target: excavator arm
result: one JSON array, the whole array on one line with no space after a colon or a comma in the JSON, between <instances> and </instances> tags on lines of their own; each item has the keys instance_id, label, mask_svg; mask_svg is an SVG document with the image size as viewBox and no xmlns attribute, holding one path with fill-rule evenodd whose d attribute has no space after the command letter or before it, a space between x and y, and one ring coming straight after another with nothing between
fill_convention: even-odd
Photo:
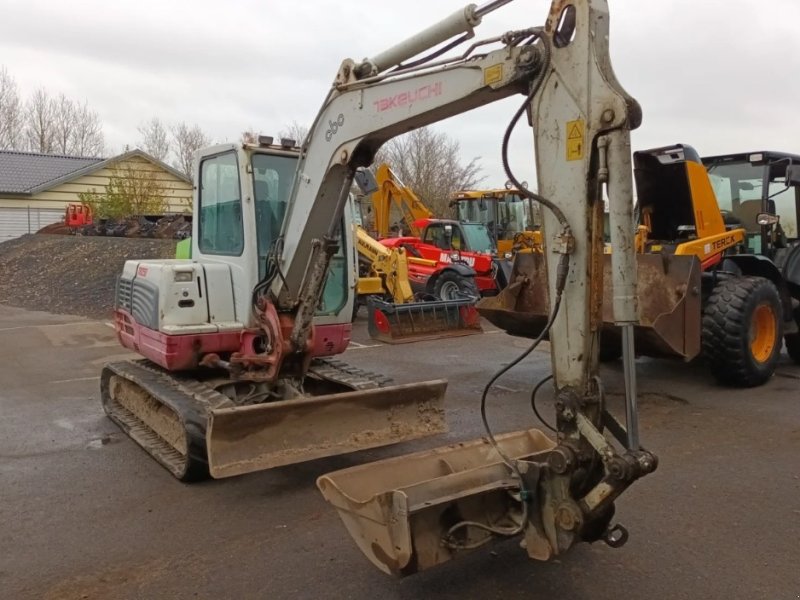
<instances>
[{"instance_id":1,"label":"excavator arm","mask_svg":"<svg viewBox=\"0 0 800 600\"><path fill-rule=\"evenodd\" d=\"M640 124L641 109L616 80L609 58L609 14L606 0L553 0L545 26L509 33L496 39L505 46L500 50L447 62L422 72L384 71L395 64L397 48L413 46L432 30L457 31L440 24L364 64L342 63L336 83L313 128L299 172L291 221L307 242L286 245L287 285L272 288L280 308L298 307L295 332L302 332L303 293L313 294L313 283L299 265L323 264L325 242L312 232L311 219L335 217L356 167L368 164L380 144L395 135L516 93L526 96L503 137L503 159L510 181L522 190L508 163L507 146L513 126L526 112L534 134L539 193L523 192L547 209L542 233L544 252L533 257L547 286L531 282L541 290L549 318L531 346L511 367L526 357L547 334L550 341L556 413L556 440L534 430L494 436L486 413L490 385L510 367L501 368L485 389L480 405L487 438L348 469L320 477L318 485L366 556L387 574L408 575L449 560L494 540L523 535L529 557L544 560L560 555L579 542L602 540L616 547L628 536L622 526L612 524L615 500L634 481L657 468L657 458L639 445L631 328L637 322L636 272L629 131ZM625 333L626 428L607 409L598 368L598 338L603 316L603 194L607 195L611 214L613 318ZM514 281L506 291L511 294L529 281Z\"/></svg>"},{"instance_id":2,"label":"excavator arm","mask_svg":"<svg viewBox=\"0 0 800 600\"><path fill-rule=\"evenodd\" d=\"M414 224L417 220L432 218L433 214L416 195L413 190L402 183L391 169L388 164L381 164L376 171L375 177L378 188L371 196L371 202L373 207L374 227L378 237L388 237L390 233L390 218L392 205L396 206L401 213L406 224L413 236L419 237L422 233Z\"/></svg>"}]
</instances>

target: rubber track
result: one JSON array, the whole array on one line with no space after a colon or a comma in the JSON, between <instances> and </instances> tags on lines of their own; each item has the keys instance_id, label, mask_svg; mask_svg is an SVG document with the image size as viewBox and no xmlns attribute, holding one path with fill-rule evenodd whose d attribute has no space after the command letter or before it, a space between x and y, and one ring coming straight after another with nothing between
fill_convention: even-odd
<instances>
[{"instance_id":1,"label":"rubber track","mask_svg":"<svg viewBox=\"0 0 800 600\"><path fill-rule=\"evenodd\" d=\"M101 377L101 400L106 414L130 437L179 480L186 482L198 481L208 477L208 471L205 435L209 409L232 404L230 399L201 381L173 374L145 359L110 363L104 367ZM110 379L115 375L129 381L172 410L182 425L186 436L187 456L183 455L129 411L110 398ZM323 379L336 382L355 390L372 389L388 385L392 380L384 376L352 367L341 361L326 359L318 359L312 362L310 372Z\"/></svg>"},{"instance_id":2,"label":"rubber track","mask_svg":"<svg viewBox=\"0 0 800 600\"><path fill-rule=\"evenodd\" d=\"M323 379L336 382L349 387L355 390L374 389L379 387L383 387L392 383L392 379L382 375L363 370L353 367L342 361L330 359L317 359L312 363L309 372Z\"/></svg>"},{"instance_id":3,"label":"rubber track","mask_svg":"<svg viewBox=\"0 0 800 600\"><path fill-rule=\"evenodd\" d=\"M181 481L195 481L207 478L208 472L205 436L207 417L207 408L230 402L226 396L196 380L175 377L147 360L111 363L106 365L101 378L102 401L105 411L112 420L158 462ZM111 399L109 385L112 374L132 383L173 411L184 429L187 452L184 456L130 412Z\"/></svg>"},{"instance_id":4,"label":"rubber track","mask_svg":"<svg viewBox=\"0 0 800 600\"><path fill-rule=\"evenodd\" d=\"M747 362L749 327L745 314L747 302L758 289L765 285L772 286L776 298L779 298L777 291L769 280L758 277L736 277L721 281L715 287L704 308L702 323L702 342L703 352L712 374L719 382L740 387L751 387L763 383L771 374L764 377L763 373L756 372Z\"/></svg>"}]
</instances>

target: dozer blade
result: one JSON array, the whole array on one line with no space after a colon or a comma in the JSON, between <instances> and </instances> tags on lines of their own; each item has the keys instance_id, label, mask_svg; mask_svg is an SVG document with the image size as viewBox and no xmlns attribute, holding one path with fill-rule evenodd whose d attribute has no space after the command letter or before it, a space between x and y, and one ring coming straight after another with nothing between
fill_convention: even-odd
<instances>
[{"instance_id":1,"label":"dozer blade","mask_svg":"<svg viewBox=\"0 0 800 600\"><path fill-rule=\"evenodd\" d=\"M405 576L450 560L455 554L489 541L493 536L478 533L479 539L464 539L466 532L462 529L460 542L453 544L443 543L452 527L462 521L478 522L497 527L510 527L509 516L519 504L510 493L519 487L500 457L487 440L480 439L362 465L327 474L318 478L317 485L326 500L336 508L347 530L370 561L386 573ZM537 429L496 436L497 443L511 460L544 455L554 447L554 442Z\"/></svg>"},{"instance_id":2,"label":"dozer blade","mask_svg":"<svg viewBox=\"0 0 800 600\"><path fill-rule=\"evenodd\" d=\"M471 298L443 301L425 301L394 305L368 296L367 302L368 310L368 332L373 339L394 344L461 336L482 333L479 314L475 308L475 299Z\"/></svg>"},{"instance_id":3,"label":"dozer blade","mask_svg":"<svg viewBox=\"0 0 800 600\"><path fill-rule=\"evenodd\" d=\"M702 315L700 287L701 271L700 263L695 257L653 254L638 254L637 259L637 289L640 322L635 326L635 346L638 354L653 356L675 356L690 360L699 354ZM482 299L477 306L478 312L493 324L513 335L535 337L541 332L549 313L549 302L546 272L543 255L538 253L517 253L514 260L511 283L496 296ZM620 333L613 320L613 296L610 255L604 256L604 278L602 346L621 348Z\"/></svg>"},{"instance_id":4,"label":"dozer blade","mask_svg":"<svg viewBox=\"0 0 800 600\"><path fill-rule=\"evenodd\" d=\"M222 478L299 462L407 441L447 431L443 403L447 382L443 380L433 381L295 399L241 407L210 409L206 434L208 465L212 477Z\"/></svg>"}]
</instances>

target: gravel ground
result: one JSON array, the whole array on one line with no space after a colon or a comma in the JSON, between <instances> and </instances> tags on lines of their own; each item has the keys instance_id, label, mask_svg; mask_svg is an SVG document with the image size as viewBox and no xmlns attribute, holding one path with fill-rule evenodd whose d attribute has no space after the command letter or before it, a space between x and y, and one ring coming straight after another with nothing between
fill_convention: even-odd
<instances>
[{"instance_id":1,"label":"gravel ground","mask_svg":"<svg viewBox=\"0 0 800 600\"><path fill-rule=\"evenodd\" d=\"M169 239L149 239L93 237L34 234L0 243L0 304L55 313L77 315L93 318L107 318L112 310L116 277L121 271L125 260L137 258L174 258L176 241Z\"/></svg>"}]
</instances>

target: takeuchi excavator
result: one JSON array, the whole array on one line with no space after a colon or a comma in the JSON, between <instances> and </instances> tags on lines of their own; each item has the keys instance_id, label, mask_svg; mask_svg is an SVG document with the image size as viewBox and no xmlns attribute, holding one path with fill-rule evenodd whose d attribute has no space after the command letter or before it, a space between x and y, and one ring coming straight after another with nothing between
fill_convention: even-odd
<instances>
[{"instance_id":1,"label":"takeuchi excavator","mask_svg":"<svg viewBox=\"0 0 800 600\"><path fill-rule=\"evenodd\" d=\"M632 339L637 316L630 136L642 117L638 104L618 84L609 60L609 15L606 0L554 0L543 26L527 27L472 44L452 59L441 57L453 43L418 60L410 59L452 39L468 40L483 17L510 0L494 0L481 6L469 5L404 42L360 62L344 59L298 156L267 144L264 148L220 146L201 152L198 162L193 261L129 261L120 282L115 324L122 344L147 356L151 362L115 363L104 368L101 383L106 410L144 447L179 475L207 463L213 477L225 476L442 431L444 382L392 386L331 393L330 387L357 386L332 366L317 366L316 357L343 351L349 324L314 322L332 262L341 247L341 219L356 171L370 165L382 144L397 135L514 95L521 101L503 136L502 150L508 178L521 189L508 161L508 141L515 125L526 112L534 134L539 192L523 191L545 209L542 237L549 316L546 326L524 355L501 369L486 386L480 406L487 437L324 475L316 483L368 558L387 573L407 575L455 558L493 540L521 536L529 556L544 560L559 556L577 543L604 540L614 547L624 542L626 530L614 521L614 501L636 480L656 469L657 458L639 444ZM533 429L493 435L486 401L491 383L533 351L549 332L556 404L555 439ZM610 203L614 318L623 331L627 428L607 410L597 359L603 296L603 193ZM338 304L348 302L345 289Z\"/></svg>"}]
</instances>

